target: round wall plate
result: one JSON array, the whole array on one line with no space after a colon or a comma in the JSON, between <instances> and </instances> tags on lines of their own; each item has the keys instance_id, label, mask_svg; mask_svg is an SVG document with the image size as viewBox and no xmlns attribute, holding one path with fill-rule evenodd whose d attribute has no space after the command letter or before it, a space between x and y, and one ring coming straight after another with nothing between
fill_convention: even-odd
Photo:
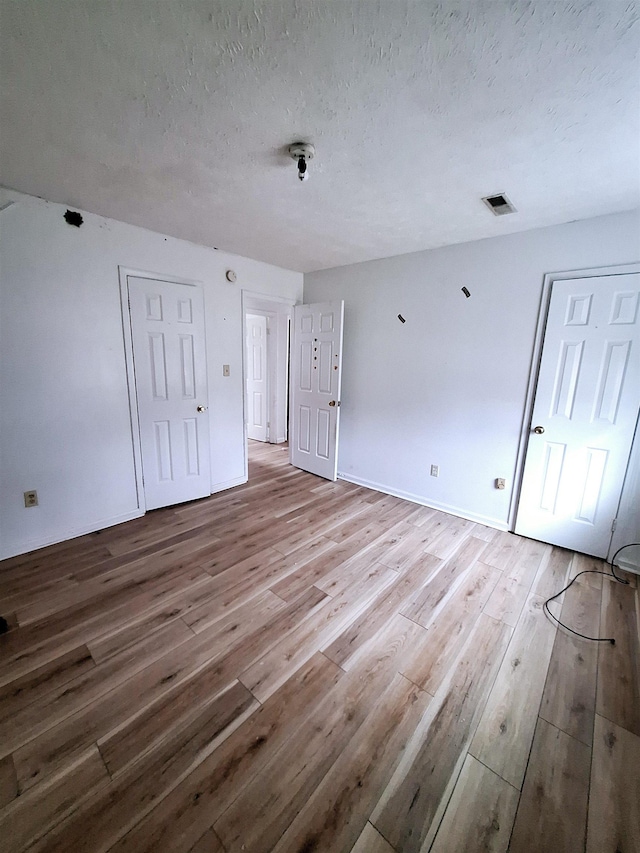
<instances>
[{"instance_id":1,"label":"round wall plate","mask_svg":"<svg viewBox=\"0 0 640 853\"><path fill-rule=\"evenodd\" d=\"M292 159L299 159L300 157L304 157L308 160L312 160L315 154L315 149L313 145L309 143L299 142L289 145L289 153Z\"/></svg>"}]
</instances>

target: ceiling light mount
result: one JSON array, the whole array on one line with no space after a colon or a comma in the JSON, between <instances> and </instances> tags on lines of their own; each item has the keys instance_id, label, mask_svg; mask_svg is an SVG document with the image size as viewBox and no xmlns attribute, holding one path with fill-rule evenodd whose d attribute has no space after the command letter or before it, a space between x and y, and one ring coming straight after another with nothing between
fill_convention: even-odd
<instances>
[{"instance_id":1,"label":"ceiling light mount","mask_svg":"<svg viewBox=\"0 0 640 853\"><path fill-rule=\"evenodd\" d=\"M293 160L297 160L298 168L298 177L300 181L305 181L308 177L307 163L315 156L315 149L312 144L303 142L295 142L289 146L289 154Z\"/></svg>"}]
</instances>

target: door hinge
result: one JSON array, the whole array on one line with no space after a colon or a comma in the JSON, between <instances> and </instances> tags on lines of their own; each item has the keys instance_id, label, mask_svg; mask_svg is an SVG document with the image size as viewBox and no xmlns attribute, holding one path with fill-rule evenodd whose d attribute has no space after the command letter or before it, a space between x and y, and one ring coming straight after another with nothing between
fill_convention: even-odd
<instances>
[{"instance_id":1,"label":"door hinge","mask_svg":"<svg viewBox=\"0 0 640 853\"><path fill-rule=\"evenodd\" d=\"M614 518L611 525L611 531L612 533L615 532L617 525L617 518Z\"/></svg>"}]
</instances>

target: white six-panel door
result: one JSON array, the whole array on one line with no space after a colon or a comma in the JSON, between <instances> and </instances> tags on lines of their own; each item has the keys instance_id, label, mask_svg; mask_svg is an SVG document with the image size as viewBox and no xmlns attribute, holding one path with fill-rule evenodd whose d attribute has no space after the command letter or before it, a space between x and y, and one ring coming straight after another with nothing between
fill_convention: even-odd
<instances>
[{"instance_id":1,"label":"white six-panel door","mask_svg":"<svg viewBox=\"0 0 640 853\"><path fill-rule=\"evenodd\" d=\"M146 510L196 499L210 494L209 436L203 293L200 287L128 276L129 299Z\"/></svg>"},{"instance_id":2,"label":"white six-panel door","mask_svg":"<svg viewBox=\"0 0 640 853\"><path fill-rule=\"evenodd\" d=\"M246 333L247 417L247 432L248 438L266 442L268 438L268 381L267 358L267 330L268 326L266 316L260 315L246 314Z\"/></svg>"},{"instance_id":3,"label":"white six-panel door","mask_svg":"<svg viewBox=\"0 0 640 853\"><path fill-rule=\"evenodd\" d=\"M290 441L290 464L330 480L336 480L340 402L344 301L337 302L295 306L293 314L291 357Z\"/></svg>"},{"instance_id":4,"label":"white six-panel door","mask_svg":"<svg viewBox=\"0 0 640 853\"><path fill-rule=\"evenodd\" d=\"M623 274L553 282L516 525L516 533L599 557L607 555L640 405L640 274Z\"/></svg>"}]
</instances>

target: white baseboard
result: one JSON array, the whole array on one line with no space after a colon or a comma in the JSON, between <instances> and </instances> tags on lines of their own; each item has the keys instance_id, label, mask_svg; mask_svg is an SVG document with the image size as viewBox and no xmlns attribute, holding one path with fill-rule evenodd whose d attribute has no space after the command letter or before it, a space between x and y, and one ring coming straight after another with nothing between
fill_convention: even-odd
<instances>
[{"instance_id":1,"label":"white baseboard","mask_svg":"<svg viewBox=\"0 0 640 853\"><path fill-rule=\"evenodd\" d=\"M509 529L507 524L501 520L468 512L460 508L434 501L428 501L420 496L394 489L384 485L338 472L338 478L364 487L454 515L481 524L505 531ZM0 559L6 559L102 530L143 516L146 512L138 509L129 513L96 522L86 527L70 528L55 536L28 540L21 545L16 546L0 553ZM245 484L248 480L245 475L231 480L211 485L211 495ZM619 561L621 568L630 571L640 572L640 567Z\"/></svg>"},{"instance_id":2,"label":"white baseboard","mask_svg":"<svg viewBox=\"0 0 640 853\"><path fill-rule=\"evenodd\" d=\"M424 506L431 508L487 526L505 531L509 530L509 524L502 520L469 512L461 508L435 501L426 499L418 495L391 488L385 485L349 475L342 472L338 472L337 478L368 488Z\"/></svg>"},{"instance_id":3,"label":"white baseboard","mask_svg":"<svg viewBox=\"0 0 640 853\"><path fill-rule=\"evenodd\" d=\"M215 494L222 491L244 484L248 482L248 478L245 474L244 476L220 483L212 484L211 489L211 494Z\"/></svg>"},{"instance_id":4,"label":"white baseboard","mask_svg":"<svg viewBox=\"0 0 640 853\"><path fill-rule=\"evenodd\" d=\"M54 536L30 539L19 545L0 551L0 560L24 554L55 544L70 540L90 533L94 533L143 516L145 513L145 509L136 509L135 511L111 518L98 521L88 526L67 529ZM247 476L242 477L212 485L211 494L229 489L247 482Z\"/></svg>"},{"instance_id":5,"label":"white baseboard","mask_svg":"<svg viewBox=\"0 0 640 853\"><path fill-rule=\"evenodd\" d=\"M618 558L615 565L619 566L622 570L640 575L640 564L637 563L631 560Z\"/></svg>"},{"instance_id":6,"label":"white baseboard","mask_svg":"<svg viewBox=\"0 0 640 853\"><path fill-rule=\"evenodd\" d=\"M86 527L68 529L55 536L27 540L21 545L15 546L15 550L11 548L5 553L0 554L0 560L28 553L45 547L74 539L81 536L100 531L143 516L146 512L137 509L133 512L129 513L96 522Z\"/></svg>"}]
</instances>

